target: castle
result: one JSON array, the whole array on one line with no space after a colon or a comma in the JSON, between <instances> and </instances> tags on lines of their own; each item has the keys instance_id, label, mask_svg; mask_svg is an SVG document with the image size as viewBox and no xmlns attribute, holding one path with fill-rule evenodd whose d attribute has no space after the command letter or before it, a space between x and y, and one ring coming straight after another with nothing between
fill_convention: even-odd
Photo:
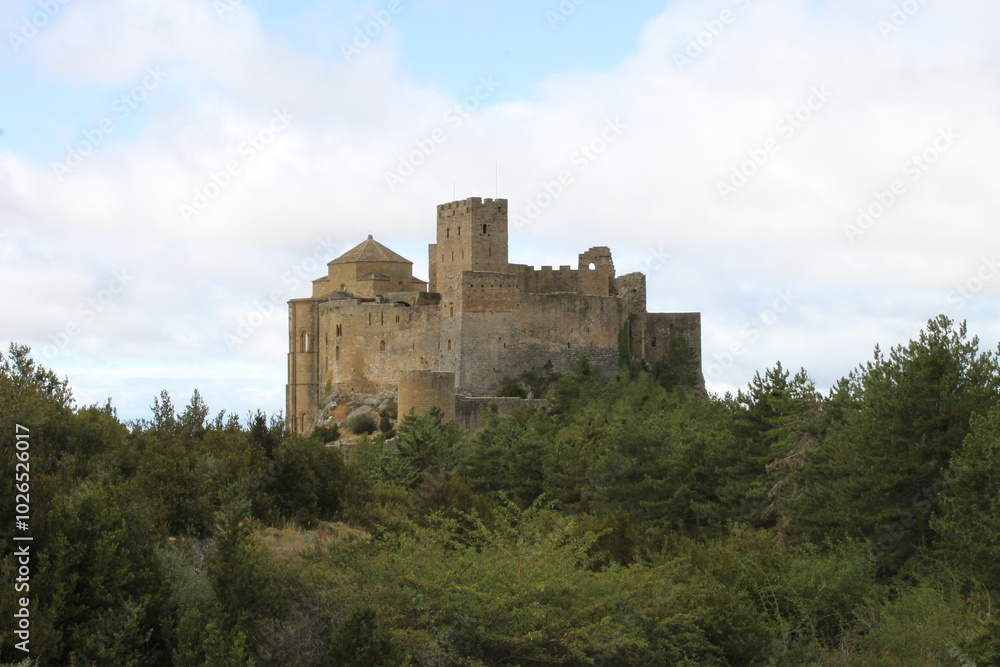
<instances>
[{"instance_id":1,"label":"castle","mask_svg":"<svg viewBox=\"0 0 1000 667\"><path fill-rule=\"evenodd\" d=\"M429 283L412 276L412 263L369 236L364 242L328 263L328 274L314 281L312 297L289 300L289 347L286 397L288 426L293 432L308 433L316 420L324 391L339 387L351 392L377 395L397 390L400 416L413 409L420 413L435 405L467 428L476 423L476 413L500 390L503 380L550 362L556 371L567 371L582 355L606 375L618 372L621 334L627 332L628 353L635 359L652 363L661 358L675 337L683 337L701 364L700 313L646 313L645 275L635 272L617 278L608 247L594 247L579 255L578 267L541 268L509 263L507 200L471 198L437 206L437 242L429 245Z\"/></svg>"}]
</instances>

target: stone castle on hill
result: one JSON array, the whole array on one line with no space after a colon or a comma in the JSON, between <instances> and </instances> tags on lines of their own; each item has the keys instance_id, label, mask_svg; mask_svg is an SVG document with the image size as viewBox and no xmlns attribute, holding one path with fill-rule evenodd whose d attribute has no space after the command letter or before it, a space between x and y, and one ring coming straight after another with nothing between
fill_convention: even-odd
<instances>
[{"instance_id":1,"label":"stone castle on hill","mask_svg":"<svg viewBox=\"0 0 1000 667\"><path fill-rule=\"evenodd\" d=\"M286 418L292 431L309 432L315 423L325 392L338 388L354 393L384 395L396 391L400 416L414 408L419 414L435 405L465 427L476 424L476 415L500 390L504 380L550 363L556 371L566 371L583 355L606 376L618 372L620 335L628 323L631 357L651 363L662 357L675 337L683 337L694 352L700 369L700 313L647 313L644 275L638 272L616 277L609 248L596 246L579 255L578 267L538 268L509 262L507 200L471 198L437 206L437 242L429 245L429 283L412 276L412 263L369 236L363 243L328 263L328 274L314 281L311 297L289 300L289 344Z\"/></svg>"}]
</instances>

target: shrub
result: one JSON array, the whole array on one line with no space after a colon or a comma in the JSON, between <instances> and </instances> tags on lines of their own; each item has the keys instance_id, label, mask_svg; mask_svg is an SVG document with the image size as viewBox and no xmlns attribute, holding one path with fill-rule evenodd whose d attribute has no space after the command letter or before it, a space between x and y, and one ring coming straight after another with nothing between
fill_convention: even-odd
<instances>
[{"instance_id":1,"label":"shrub","mask_svg":"<svg viewBox=\"0 0 1000 667\"><path fill-rule=\"evenodd\" d=\"M527 398L528 393L519 381L513 380L507 380L505 383L500 393L501 398L502 397Z\"/></svg>"},{"instance_id":2,"label":"shrub","mask_svg":"<svg viewBox=\"0 0 1000 667\"><path fill-rule=\"evenodd\" d=\"M370 413L356 415L347 420L345 427L352 432L359 435L366 434L371 434L375 432L377 428L374 418Z\"/></svg>"},{"instance_id":3,"label":"shrub","mask_svg":"<svg viewBox=\"0 0 1000 667\"><path fill-rule=\"evenodd\" d=\"M394 428L397 417L398 407L396 403L389 403L384 409L380 411L379 426L379 431L389 437L394 436Z\"/></svg>"},{"instance_id":4,"label":"shrub","mask_svg":"<svg viewBox=\"0 0 1000 667\"><path fill-rule=\"evenodd\" d=\"M338 440L340 436L340 431L336 422L332 422L328 425L324 426L318 426L314 427L311 433L311 437L319 439L324 443Z\"/></svg>"}]
</instances>

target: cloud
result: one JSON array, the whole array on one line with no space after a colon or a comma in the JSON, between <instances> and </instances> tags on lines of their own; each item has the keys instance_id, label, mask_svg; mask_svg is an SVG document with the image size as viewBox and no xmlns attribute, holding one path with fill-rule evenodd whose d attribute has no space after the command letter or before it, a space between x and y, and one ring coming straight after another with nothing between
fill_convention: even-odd
<instances>
[{"instance_id":1,"label":"cloud","mask_svg":"<svg viewBox=\"0 0 1000 667\"><path fill-rule=\"evenodd\" d=\"M322 264L371 233L426 269L425 244L433 239L435 204L468 196L507 196L513 215L534 204L538 214L512 232L511 261L538 265L570 263L590 245L611 245L619 273L649 272L650 307L703 312L705 364L739 342L743 349L709 384L718 391L735 388L777 360L812 370L823 387L866 358L875 343L902 343L936 312L949 312L996 336L988 309L998 304L1000 279L987 281L960 307L947 295L970 278L998 244L998 56L989 31L1000 11L990 3L926 4L887 35L896 2L676 2L646 24L634 53L610 70L554 72L522 99L502 99L474 79L456 96L421 87L403 74L406 38L394 24L351 61L333 49L326 59L290 48L286 36L247 3L220 18L206 2L117 0L68 5L20 56L44 74L42 85L88 90L98 100L47 164L0 148L0 278L19 287L2 296L9 338L42 348L79 319L80 329L52 359L90 402L112 388L121 402L142 411L158 380L217 390L219 409L282 408L287 336L283 300L306 295ZM99 296L122 267L136 278L92 319L82 322L81 305ZM107 118L116 124L67 174L53 169ZM752 324L783 289L802 296L768 327ZM119 104L159 66L164 76L122 119ZM403 162L414 168L393 190L388 184ZM229 339L243 323L252 331L236 345ZM651 252L671 255L650 271Z\"/></svg>"}]
</instances>

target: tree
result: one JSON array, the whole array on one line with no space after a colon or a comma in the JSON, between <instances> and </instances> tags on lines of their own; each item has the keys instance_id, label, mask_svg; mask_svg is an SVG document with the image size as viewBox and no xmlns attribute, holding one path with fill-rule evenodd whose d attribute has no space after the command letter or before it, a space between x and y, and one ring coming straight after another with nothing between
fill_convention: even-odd
<instances>
[{"instance_id":1,"label":"tree","mask_svg":"<svg viewBox=\"0 0 1000 667\"><path fill-rule=\"evenodd\" d=\"M929 527L939 535L933 558L947 572L958 572L964 580L977 583L993 593L1000 602L1000 573L995 565L1000 561L1000 403L984 415L975 417L972 422L972 430L952 459L941 486L943 493Z\"/></svg>"},{"instance_id":2,"label":"tree","mask_svg":"<svg viewBox=\"0 0 1000 667\"><path fill-rule=\"evenodd\" d=\"M344 466L343 457L339 448L329 447L317 439L291 436L284 439L274 451L274 458L264 472L261 490L270 496L274 506L284 518L293 520L305 527L312 527L320 520L328 520L340 509L344 483Z\"/></svg>"},{"instance_id":3,"label":"tree","mask_svg":"<svg viewBox=\"0 0 1000 667\"><path fill-rule=\"evenodd\" d=\"M741 390L728 403L734 418L732 428L737 440L736 448L742 453L742 463L729 478L743 487L738 493L741 508L733 514L736 520L766 525L788 523L784 511L786 502L800 493L798 475L807 454L817 446L823 427L823 401L805 370L801 369L794 377L778 362L774 368L766 370L764 376L757 372L745 391Z\"/></svg>"},{"instance_id":4,"label":"tree","mask_svg":"<svg viewBox=\"0 0 1000 667\"><path fill-rule=\"evenodd\" d=\"M61 497L50 499L45 516L36 520L35 536L38 552L37 570L30 585L38 606L33 611L33 651L67 665L68 652L73 651L82 664L150 665L163 664L164 648L159 619L166 592L166 578L156 553L156 522L133 485L121 486L104 482L82 485Z\"/></svg>"},{"instance_id":5,"label":"tree","mask_svg":"<svg viewBox=\"0 0 1000 667\"><path fill-rule=\"evenodd\" d=\"M704 390L700 364L697 355L687 339L682 336L674 336L670 340L663 356L652 364L650 372L656 380L668 390L678 389L687 390Z\"/></svg>"},{"instance_id":6,"label":"tree","mask_svg":"<svg viewBox=\"0 0 1000 667\"><path fill-rule=\"evenodd\" d=\"M280 614L273 588L273 577L269 556L253 535L255 526L250 514L250 504L237 488L225 492L222 507L216 514L213 549L206 558L207 573L226 624L219 630L224 637L238 638L245 637L252 647L260 639L264 620Z\"/></svg>"},{"instance_id":7,"label":"tree","mask_svg":"<svg viewBox=\"0 0 1000 667\"><path fill-rule=\"evenodd\" d=\"M877 347L873 360L850 375L838 388L840 395L832 404L855 406L842 412L843 422L831 425L821 446L809 455L802 476L803 494L790 504L791 534L816 543L859 536L872 542L877 549L884 574L898 571L912 555L934 543L935 531L928 520L938 503L945 472L970 430L970 417L987 412L1000 395L1000 378L997 355L979 351L978 339L968 337L965 323L955 327L950 319L942 316L930 321L917 339L892 349L886 357Z\"/></svg>"},{"instance_id":8,"label":"tree","mask_svg":"<svg viewBox=\"0 0 1000 667\"><path fill-rule=\"evenodd\" d=\"M548 437L548 417L542 412L526 406L518 406L504 417L489 419L481 430L468 439L462 448L459 471L476 491L496 495L503 493L515 498L522 507L527 507L542 494L544 487L543 464L545 443Z\"/></svg>"},{"instance_id":9,"label":"tree","mask_svg":"<svg viewBox=\"0 0 1000 667\"><path fill-rule=\"evenodd\" d=\"M390 441L377 437L360 445L357 456L359 465L364 472L376 482L410 488L416 486L425 472L435 473L449 472L455 464L455 448L460 436L458 426L453 422L444 422L442 410L434 406L427 414L417 416L412 410L397 425L395 438Z\"/></svg>"}]
</instances>

